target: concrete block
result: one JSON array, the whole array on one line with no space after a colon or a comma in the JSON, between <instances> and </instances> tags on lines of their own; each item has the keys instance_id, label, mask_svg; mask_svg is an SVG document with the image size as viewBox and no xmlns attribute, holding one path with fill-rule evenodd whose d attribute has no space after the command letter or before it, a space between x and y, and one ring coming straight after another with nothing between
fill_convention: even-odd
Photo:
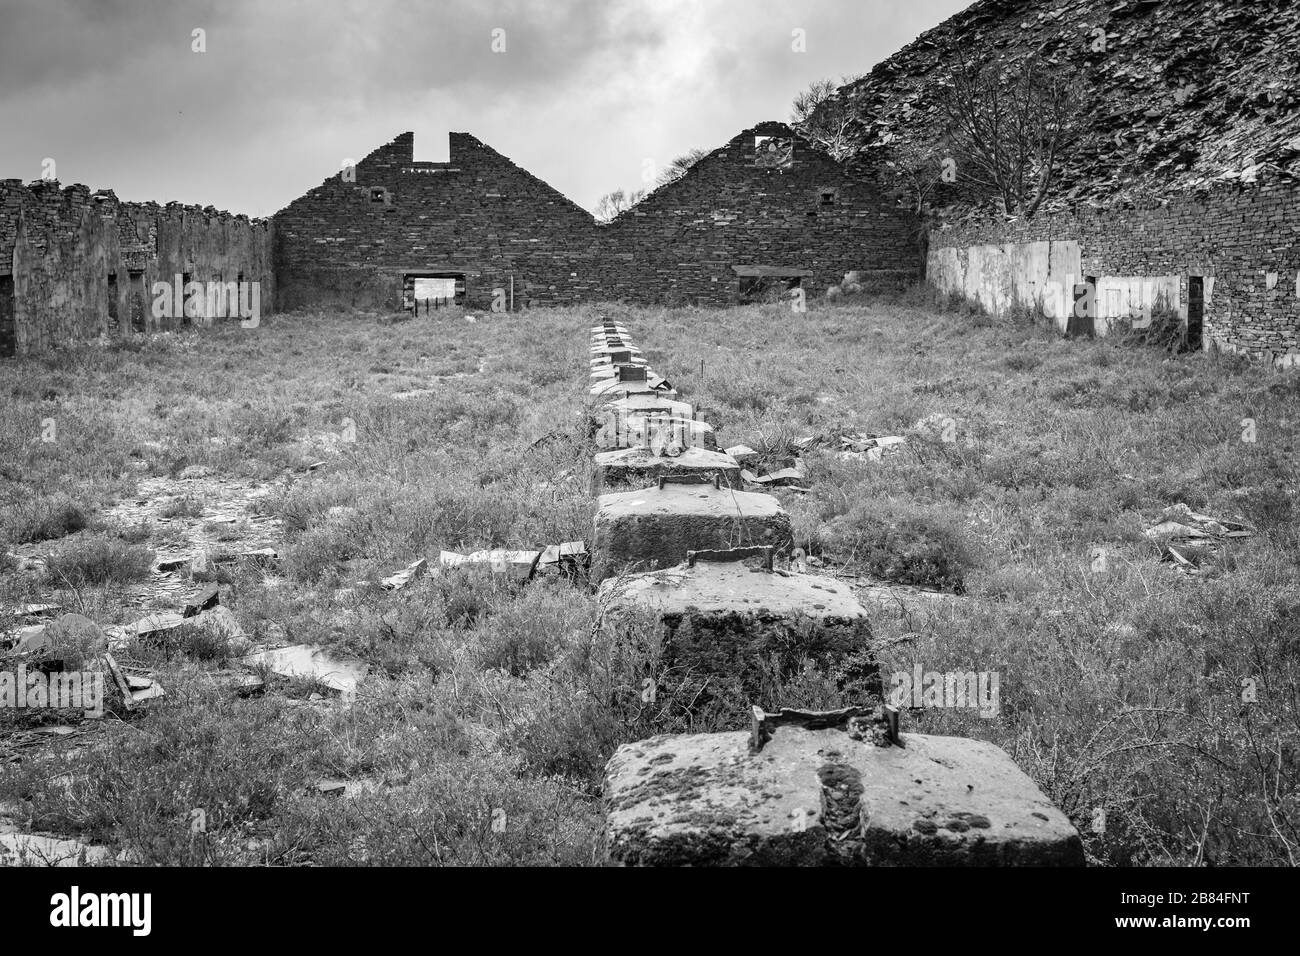
<instances>
[{"instance_id":1,"label":"concrete block","mask_svg":"<svg viewBox=\"0 0 1300 956\"><path fill-rule=\"evenodd\" d=\"M621 381L608 379L600 380L590 388L590 395L597 398L615 400L635 393L652 392L666 399L677 399L676 389L666 387L667 381L658 376L652 376L649 382Z\"/></svg>"},{"instance_id":2,"label":"concrete block","mask_svg":"<svg viewBox=\"0 0 1300 956\"><path fill-rule=\"evenodd\" d=\"M844 672L841 685L883 701L883 689L874 655L869 617L848 586L830 578L770 569L762 560L734 560L736 554L695 555L696 559L671 568L606 579L600 586L602 596L609 596L610 620L616 627L623 611L652 611L659 622L666 665L691 667L696 673L719 675L717 683L751 695L759 692L772 671L792 675L808 662Z\"/></svg>"},{"instance_id":3,"label":"concrete block","mask_svg":"<svg viewBox=\"0 0 1300 956\"><path fill-rule=\"evenodd\" d=\"M770 545L775 551L789 553L793 547L791 520L774 496L716 487L712 484L683 484L670 482L638 490L602 495L594 521L597 580L637 562L645 569L674 567L686 560L687 551Z\"/></svg>"},{"instance_id":4,"label":"concrete block","mask_svg":"<svg viewBox=\"0 0 1300 956\"><path fill-rule=\"evenodd\" d=\"M653 411L636 411L623 413L606 409L594 434L598 450L606 450L648 445L657 451L673 445L683 448L698 447L710 450L717 450L716 436L711 426L704 422Z\"/></svg>"},{"instance_id":5,"label":"concrete block","mask_svg":"<svg viewBox=\"0 0 1300 956\"><path fill-rule=\"evenodd\" d=\"M654 450L643 446L599 452L594 457L593 494L642 487L657 482L660 476L698 475L704 473L718 473L723 483L730 487L740 487L740 468L733 459L723 453L695 447L685 448L679 456L656 455Z\"/></svg>"},{"instance_id":6,"label":"concrete block","mask_svg":"<svg viewBox=\"0 0 1300 956\"><path fill-rule=\"evenodd\" d=\"M855 723L795 722L777 726L757 751L750 731L660 736L619 747L607 765L605 781L606 847L609 861L623 865L702 866L776 865L1081 866L1084 862L1080 834L1001 748L986 742L956 737L904 734L898 747L861 732L865 721L859 717Z\"/></svg>"}]
</instances>

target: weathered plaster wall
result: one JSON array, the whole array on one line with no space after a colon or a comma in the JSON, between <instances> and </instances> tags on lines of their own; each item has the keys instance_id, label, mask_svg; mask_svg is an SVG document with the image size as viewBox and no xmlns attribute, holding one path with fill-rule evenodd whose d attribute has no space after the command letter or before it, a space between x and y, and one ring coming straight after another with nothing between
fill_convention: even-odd
<instances>
[{"instance_id":1,"label":"weathered plaster wall","mask_svg":"<svg viewBox=\"0 0 1300 956\"><path fill-rule=\"evenodd\" d=\"M1097 330L1104 333L1115 315L1141 313L1144 307L1167 306L1186 319L1189 276L1204 276L1203 342L1287 365L1300 363L1300 189L1290 178L1276 178L1250 185L1226 184L1200 194L1185 194L1159 205L1105 209L1089 208L1039 217L1023 223L976 222L931 231L927 275L941 289L961 291L997 313L1015 303L1032 304L1058 279L1070 289L1073 275L1097 277ZM1052 250L1078 245L1077 272L1072 272L1073 259L1046 258L1041 250L1046 242ZM1064 305L1064 299L1057 290L1044 298Z\"/></svg>"}]
</instances>

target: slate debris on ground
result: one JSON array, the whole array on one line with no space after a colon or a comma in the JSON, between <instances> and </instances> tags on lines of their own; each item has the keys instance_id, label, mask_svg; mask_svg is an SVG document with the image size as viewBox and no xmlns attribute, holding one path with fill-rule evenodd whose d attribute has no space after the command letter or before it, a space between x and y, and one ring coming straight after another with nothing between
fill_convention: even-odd
<instances>
[{"instance_id":1,"label":"slate debris on ground","mask_svg":"<svg viewBox=\"0 0 1300 956\"><path fill-rule=\"evenodd\" d=\"M1145 531L1145 535L1160 547L1162 561L1172 563L1185 573L1198 574L1203 561L1210 556L1218 554L1226 541L1253 536L1255 530L1244 521L1224 518L1216 518L1194 512L1184 503L1179 502L1163 510L1160 521Z\"/></svg>"}]
</instances>

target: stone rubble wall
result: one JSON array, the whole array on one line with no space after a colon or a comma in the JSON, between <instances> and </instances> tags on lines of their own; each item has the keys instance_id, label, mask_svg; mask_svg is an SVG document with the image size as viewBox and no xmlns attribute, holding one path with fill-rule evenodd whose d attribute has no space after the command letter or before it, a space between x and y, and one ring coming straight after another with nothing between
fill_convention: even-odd
<instances>
[{"instance_id":1,"label":"stone rubble wall","mask_svg":"<svg viewBox=\"0 0 1300 956\"><path fill-rule=\"evenodd\" d=\"M39 181L27 186L13 179L0 181L0 281L5 281L6 301L0 304L0 354L32 354L104 335L120 339L134 332L163 331L186 323L183 317L155 319L153 285L187 275L195 282L258 282L261 312L273 311L275 303L271 224L207 207L122 202L110 191L93 192L81 184L61 188L56 181Z\"/></svg>"}]
</instances>

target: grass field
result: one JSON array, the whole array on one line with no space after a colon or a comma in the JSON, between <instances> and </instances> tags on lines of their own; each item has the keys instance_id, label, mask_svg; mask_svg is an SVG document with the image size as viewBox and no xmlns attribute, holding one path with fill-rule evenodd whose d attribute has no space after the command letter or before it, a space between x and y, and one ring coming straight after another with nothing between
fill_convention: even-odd
<instances>
[{"instance_id":1,"label":"grass field","mask_svg":"<svg viewBox=\"0 0 1300 956\"><path fill-rule=\"evenodd\" d=\"M128 720L109 718L72 740L6 752L5 741L34 718L0 713L0 799L20 826L126 850L141 863L591 864L599 861L601 767L616 745L657 733L746 727L748 700L723 692L698 705L699 676L660 672L651 627L617 635L603 627L591 592L556 578L517 587L466 571L430 576L395 594L363 585L440 550L538 546L591 537L590 448L586 434L587 330L603 314L624 321L648 358L719 431L719 441L780 453L807 434L903 434L926 415L953 420L947 434L910 432L907 449L880 462L844 461L825 449L808 453L808 493L778 489L802 545L828 569L959 593L941 604L872 605L882 670L990 670L1000 674L1000 715L930 709L904 714L904 730L977 736L1002 745L1082 830L1090 861L1107 864L1296 864L1300 848L1300 514L1296 509L1300 378L1217 356L1178 357L1108 341L1064 341L1045 329L951 310L922 295L814 306L804 315L774 304L723 311L587 306L468 321L456 310L389 325L370 315L281 315L250 331L234 325L0 364L0 542L16 553L50 555L47 571L33 574L0 557L0 603L57 602L108 626L140 616L123 598L147 587L151 556L175 530L104 517L146 477L174 477L175 519L202 523L204 508L179 477L190 466L271 488L255 507L283 522L279 572L242 568L225 598L251 641L312 642L360 656L372 666L354 706L310 699L313 687L294 684L252 699L235 698L214 679L243 648L200 641L133 647L125 657L153 668L169 696ZM1245 519L1257 533L1230 541L1193 576L1178 572L1142 532L1178 501L1213 516ZM832 674L812 670L771 680L762 706L845 704ZM322 777L365 782L353 796L327 799L312 790ZM654 708L639 698L644 676L660 685ZM191 833L190 812L204 809L207 833Z\"/></svg>"}]
</instances>

